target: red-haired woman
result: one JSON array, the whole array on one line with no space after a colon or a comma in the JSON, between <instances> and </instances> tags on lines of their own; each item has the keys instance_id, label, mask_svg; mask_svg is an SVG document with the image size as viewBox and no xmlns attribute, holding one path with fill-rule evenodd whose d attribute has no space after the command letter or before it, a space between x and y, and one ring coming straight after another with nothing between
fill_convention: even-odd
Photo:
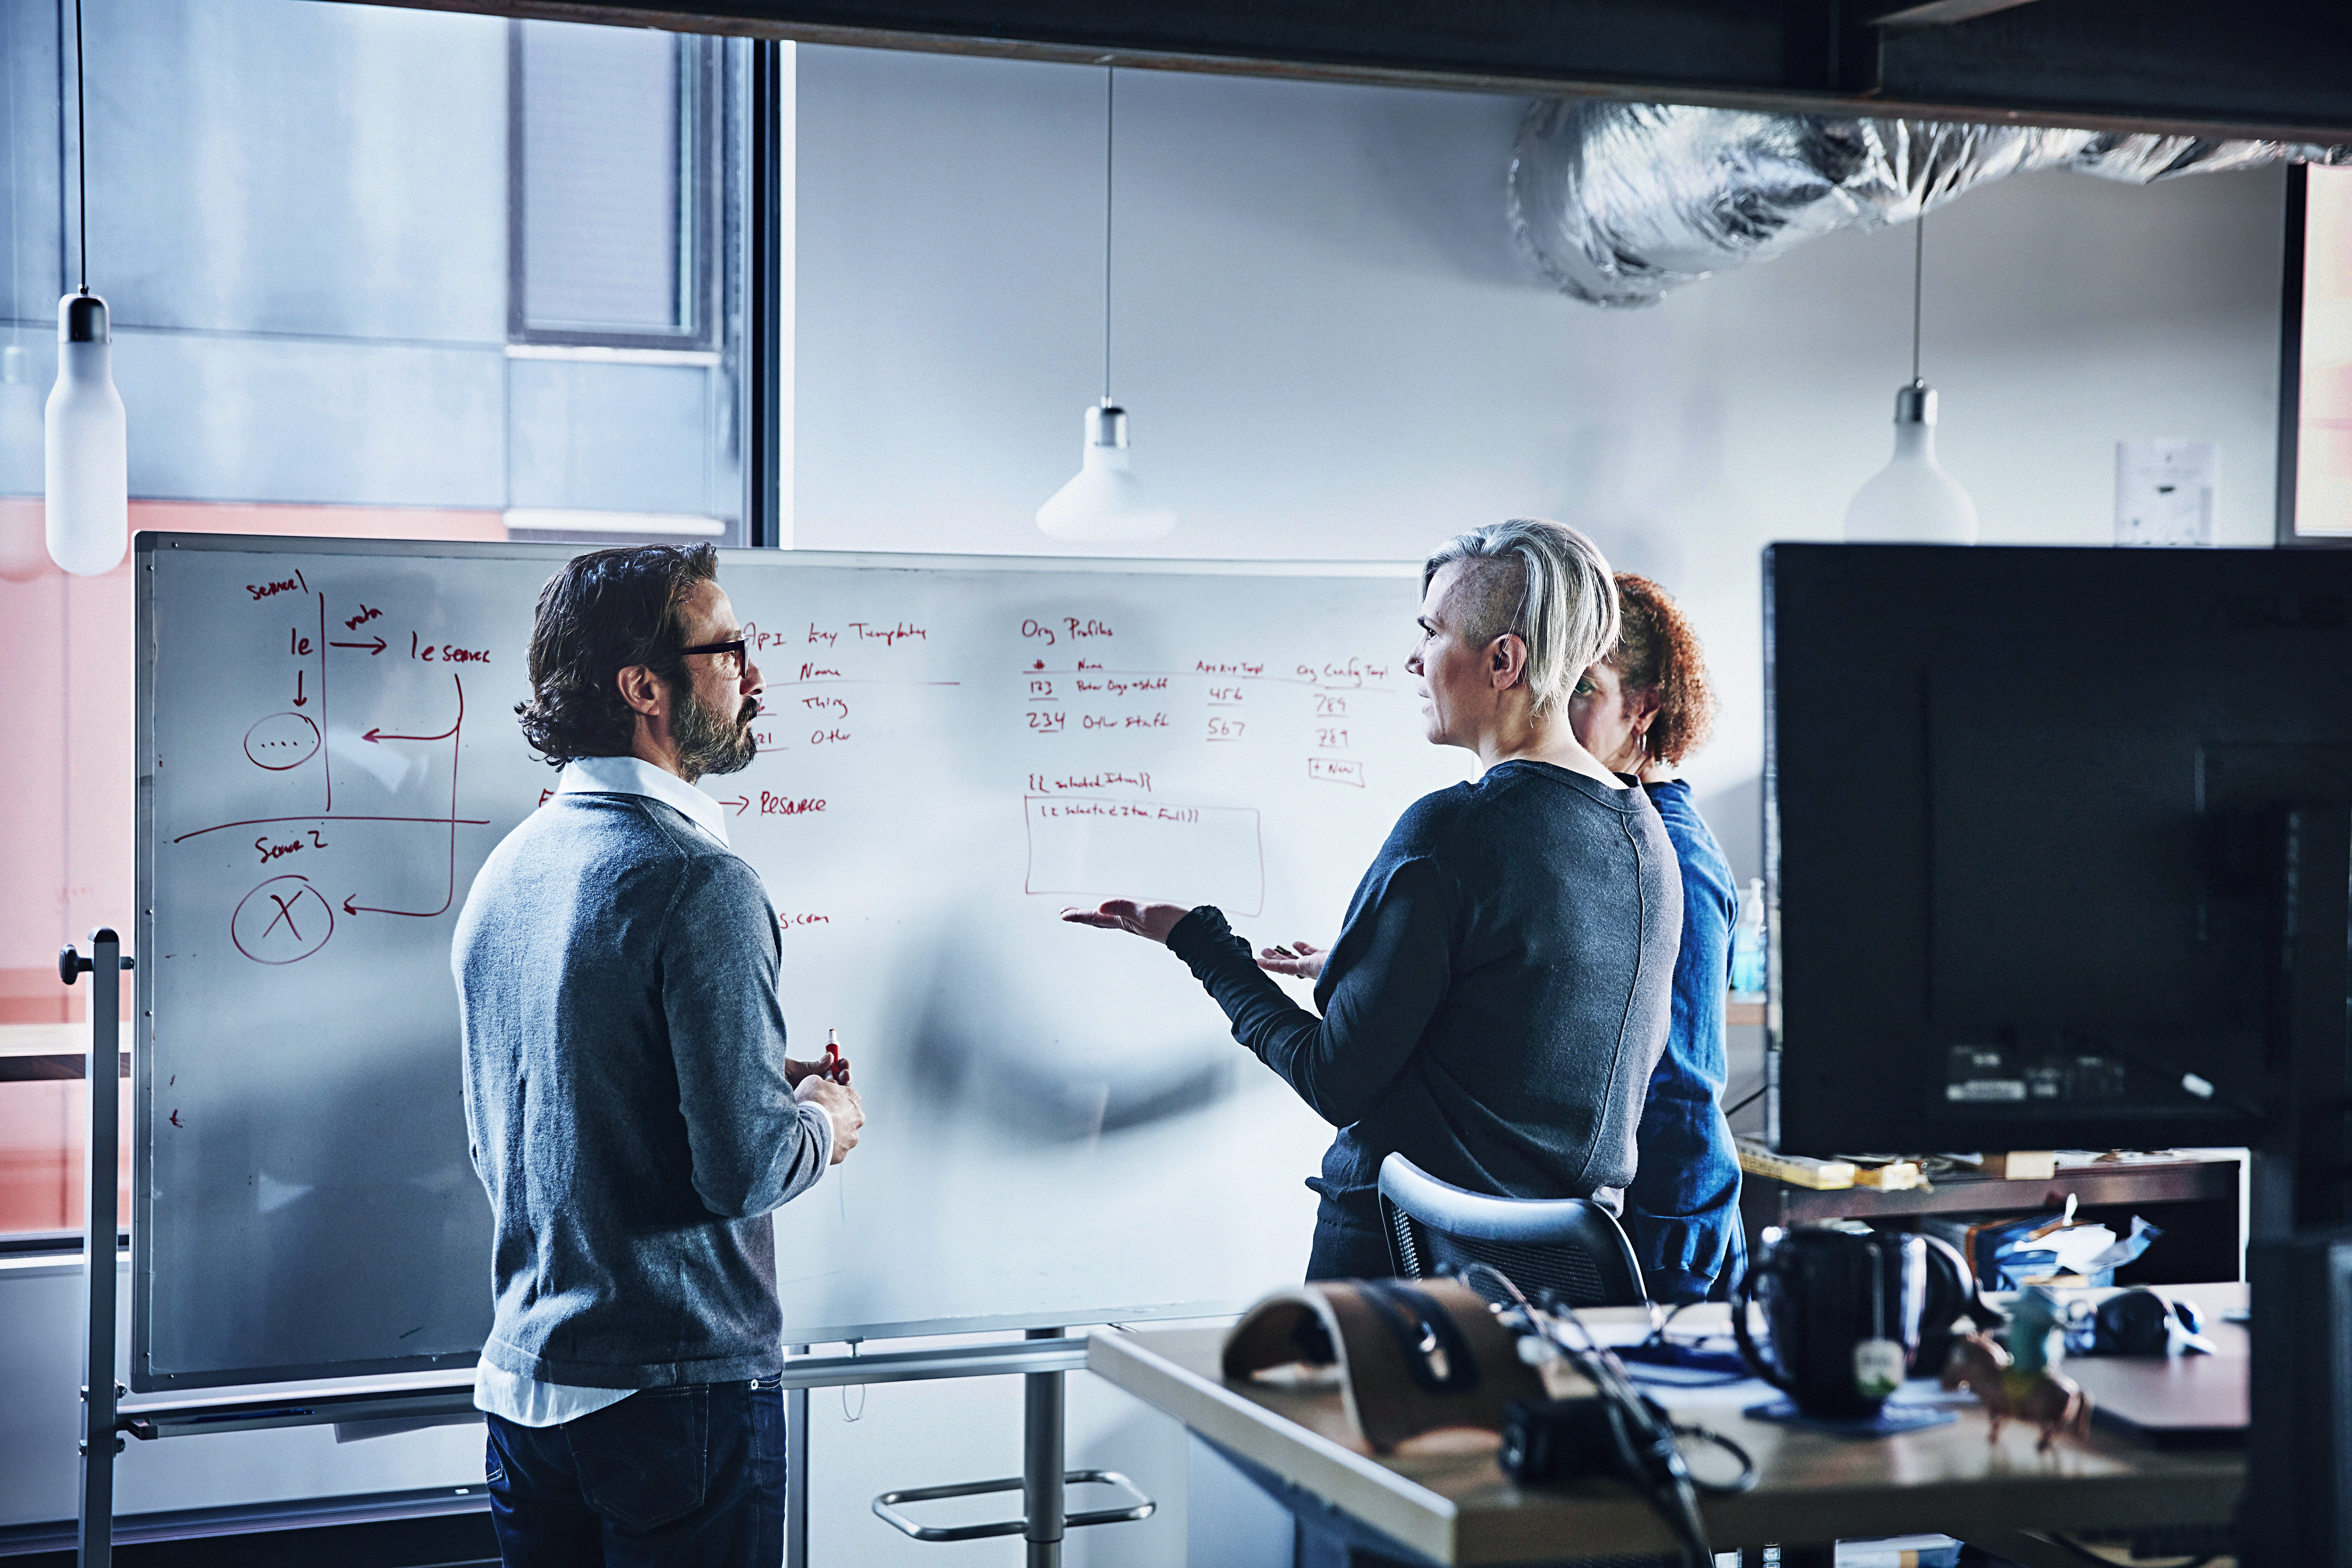
<instances>
[{"instance_id":1,"label":"red-haired woman","mask_svg":"<svg viewBox=\"0 0 2352 1568\"><path fill-rule=\"evenodd\" d=\"M1613 772L1639 778L1657 809L1679 859L1685 909L1666 1048L1654 1070L1636 1135L1637 1172L1625 1192L1624 1218L1653 1300L1673 1303L1722 1296L1744 1273L1746 1256L1738 1208L1740 1173L1720 1099L1726 1078L1724 1027L1731 934L1738 912L1736 885L1727 857L1696 808L1677 764L1708 738L1716 705L1697 638L1676 605L1657 584L1633 574L1618 573L1621 635L1609 655L1587 672L1570 700L1570 720L1580 742Z\"/></svg>"}]
</instances>

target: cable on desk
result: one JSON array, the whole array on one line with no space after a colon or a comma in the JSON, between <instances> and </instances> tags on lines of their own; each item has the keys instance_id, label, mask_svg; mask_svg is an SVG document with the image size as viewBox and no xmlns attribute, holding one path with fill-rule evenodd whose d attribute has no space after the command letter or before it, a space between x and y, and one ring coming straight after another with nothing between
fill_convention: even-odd
<instances>
[{"instance_id":1,"label":"cable on desk","mask_svg":"<svg viewBox=\"0 0 2352 1568\"><path fill-rule=\"evenodd\" d=\"M1723 1373L1694 1378L1645 1375L1635 1368L1628 1367L1626 1377L1634 1384L1656 1387L1680 1389L1703 1389L1729 1386L1757 1380L1748 1373Z\"/></svg>"},{"instance_id":2,"label":"cable on desk","mask_svg":"<svg viewBox=\"0 0 2352 1568\"><path fill-rule=\"evenodd\" d=\"M1567 1356L1597 1390L1612 1452L1622 1477L1642 1488L1677 1537L1685 1568L1711 1568L1715 1555L1697 1506L1697 1492L1726 1493L1744 1491L1757 1484L1754 1461L1738 1444L1707 1428L1678 1426L1664 1408L1640 1392L1619 1358L1601 1346L1570 1305L1552 1299L1539 1310L1507 1275L1483 1261L1461 1270L1461 1279L1475 1288L1477 1276L1491 1279L1516 1310L1517 1324ZM1707 1483L1692 1477L1678 1445L1685 1436L1733 1454L1741 1466L1741 1474L1731 1482ZM1558 1329L1563 1323L1573 1326L1581 1344L1572 1343Z\"/></svg>"},{"instance_id":3,"label":"cable on desk","mask_svg":"<svg viewBox=\"0 0 2352 1568\"><path fill-rule=\"evenodd\" d=\"M1703 1377L1666 1377L1643 1374L1644 1361L1664 1359L1643 1356L1643 1352L1673 1350L1704 1354L1723 1353L1737 1354L1730 1333L1702 1333L1691 1339L1676 1339L1667 1332L1673 1322L1685 1310L1706 1303L1687 1300L1669 1308L1656 1317L1650 1335L1630 1352L1634 1363L1626 1368L1626 1375L1633 1382L1653 1386L1694 1389L1727 1386L1751 1380L1753 1374L1743 1368ZM1704 1371L1709 1369L1690 1367L1686 1362L1664 1362L1689 1370Z\"/></svg>"}]
</instances>

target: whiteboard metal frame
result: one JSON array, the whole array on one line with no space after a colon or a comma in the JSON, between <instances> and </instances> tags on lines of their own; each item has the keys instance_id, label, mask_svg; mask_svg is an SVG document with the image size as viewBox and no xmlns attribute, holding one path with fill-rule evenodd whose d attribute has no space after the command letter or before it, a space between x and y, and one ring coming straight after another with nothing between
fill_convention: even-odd
<instances>
[{"instance_id":1,"label":"whiteboard metal frame","mask_svg":"<svg viewBox=\"0 0 2352 1568\"><path fill-rule=\"evenodd\" d=\"M247 1393L228 1397L142 1399L120 1406L118 1428L140 1440L303 1426L418 1419L458 1423L477 1418L472 1379L424 1385L380 1383L356 1378L312 1391ZM779 1384L787 1391L994 1375L1027 1375L1087 1370L1087 1335L843 1356L786 1356Z\"/></svg>"},{"instance_id":2,"label":"whiteboard metal frame","mask_svg":"<svg viewBox=\"0 0 2352 1568\"><path fill-rule=\"evenodd\" d=\"M761 568L800 563L816 567L939 571L979 571L1395 578L1417 576L1423 564L1412 561L1076 556L898 552L851 552L715 546L723 569L730 563ZM568 560L608 545L571 542L433 540L381 540L336 536L255 535L139 531L133 537L133 554L142 556L166 549L223 553L352 554L369 556Z\"/></svg>"},{"instance_id":3,"label":"whiteboard metal frame","mask_svg":"<svg viewBox=\"0 0 2352 1568\"><path fill-rule=\"evenodd\" d=\"M139 764L136 809L137 953L153 952L154 829L148 767L156 747L155 679L160 649L153 630L155 558L164 552L547 561L551 567L602 546L554 542L390 540L140 531L133 536L137 690L134 740ZM132 1157L131 1386L141 1393L363 1377L456 1369L473 1365L479 1357L446 1354L200 1373L153 1373L146 1360L155 1320L152 1295L154 965L134 969L136 1002L131 1051ZM1423 568L1415 562L1086 557L809 551L719 547L719 566L765 571L793 566L916 572L966 571L1021 573L1413 579ZM1086 1313L1054 1308L1034 1312L785 1329L793 1343L827 1343L1058 1328L1075 1322L1131 1323L1232 1315L1250 1306L1251 1299L1192 1300L1150 1303L1112 1303Z\"/></svg>"}]
</instances>

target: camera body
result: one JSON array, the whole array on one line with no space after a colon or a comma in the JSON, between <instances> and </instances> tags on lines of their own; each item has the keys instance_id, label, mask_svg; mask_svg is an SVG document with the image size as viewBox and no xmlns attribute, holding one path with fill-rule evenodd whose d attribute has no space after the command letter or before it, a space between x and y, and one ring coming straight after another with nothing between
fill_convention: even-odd
<instances>
[{"instance_id":1,"label":"camera body","mask_svg":"<svg viewBox=\"0 0 2352 1568\"><path fill-rule=\"evenodd\" d=\"M1528 1485L1548 1485L1597 1471L1615 1471L1618 1467L1607 1415L1600 1398L1586 1397L1537 1401L1515 1400L1507 1406L1497 1457L1498 1466L1516 1481Z\"/></svg>"},{"instance_id":2,"label":"camera body","mask_svg":"<svg viewBox=\"0 0 2352 1568\"><path fill-rule=\"evenodd\" d=\"M1639 1401L1649 1422L1626 1422L1604 1399L1594 1394L1532 1401L1515 1400L1507 1406L1496 1463L1515 1481L1528 1485L1549 1485L1589 1475L1613 1476L1645 1487L1652 1481L1647 1468L1664 1457L1655 1451L1663 1442L1671 1450L1671 1424L1664 1410L1644 1394Z\"/></svg>"}]
</instances>

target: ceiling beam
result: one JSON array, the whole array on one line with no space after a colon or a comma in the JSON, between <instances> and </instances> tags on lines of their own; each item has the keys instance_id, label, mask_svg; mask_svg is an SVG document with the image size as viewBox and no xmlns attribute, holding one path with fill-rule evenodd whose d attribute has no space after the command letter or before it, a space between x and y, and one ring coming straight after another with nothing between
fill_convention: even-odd
<instances>
[{"instance_id":1,"label":"ceiling beam","mask_svg":"<svg viewBox=\"0 0 2352 1568\"><path fill-rule=\"evenodd\" d=\"M409 0L425 8L1063 61L1456 89L1531 96L1589 95L1799 112L1888 115L2352 142L2352 5L2311 6L2295 0L2049 0L1991 5L1985 0L1186 0L1105 5L1102 0Z\"/></svg>"}]
</instances>

